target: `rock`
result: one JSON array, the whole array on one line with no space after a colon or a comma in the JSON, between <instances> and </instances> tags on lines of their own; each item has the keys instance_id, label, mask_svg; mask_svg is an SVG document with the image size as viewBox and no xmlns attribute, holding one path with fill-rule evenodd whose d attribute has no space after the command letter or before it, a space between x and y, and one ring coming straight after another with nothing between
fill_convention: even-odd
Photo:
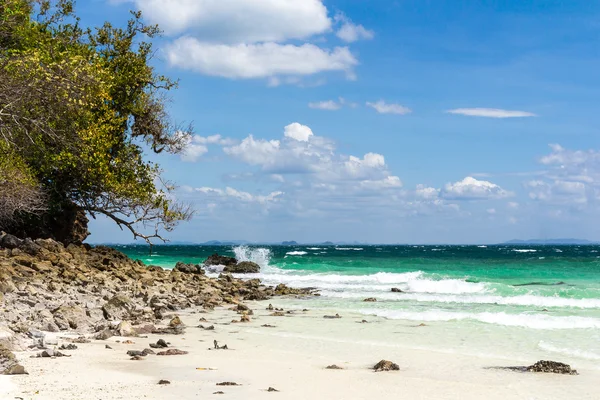
<instances>
[{"instance_id":1,"label":"rock","mask_svg":"<svg viewBox=\"0 0 600 400\"><path fill-rule=\"evenodd\" d=\"M326 367L326 369L339 370L345 369L341 367L334 364L332 365L330 365Z\"/></svg>"},{"instance_id":2,"label":"rock","mask_svg":"<svg viewBox=\"0 0 600 400\"><path fill-rule=\"evenodd\" d=\"M169 325L169 327L174 328L182 327L184 326L183 323L179 317L180 316L175 316L170 320Z\"/></svg>"},{"instance_id":3,"label":"rock","mask_svg":"<svg viewBox=\"0 0 600 400\"><path fill-rule=\"evenodd\" d=\"M397 288L393 288L392 287L391 292L399 293L403 293L403 291L401 289Z\"/></svg>"},{"instance_id":4,"label":"rock","mask_svg":"<svg viewBox=\"0 0 600 400\"><path fill-rule=\"evenodd\" d=\"M398 365L390 361L384 360L382 360L376 364L373 368L375 372L386 371L396 371L400 369Z\"/></svg>"},{"instance_id":5,"label":"rock","mask_svg":"<svg viewBox=\"0 0 600 400\"><path fill-rule=\"evenodd\" d=\"M200 265L194 264L188 264L180 262L177 262L173 270L188 274L205 274L205 272L201 267Z\"/></svg>"},{"instance_id":6,"label":"rock","mask_svg":"<svg viewBox=\"0 0 600 400\"><path fill-rule=\"evenodd\" d=\"M157 355L163 356L178 355L185 355L189 353L187 351L183 351L176 349L169 349L169 350L157 353Z\"/></svg>"},{"instance_id":7,"label":"rock","mask_svg":"<svg viewBox=\"0 0 600 400\"><path fill-rule=\"evenodd\" d=\"M554 373L559 374L578 375L578 372L570 367L570 365L558 362L541 360L530 366L526 368L529 372L533 372Z\"/></svg>"},{"instance_id":8,"label":"rock","mask_svg":"<svg viewBox=\"0 0 600 400\"><path fill-rule=\"evenodd\" d=\"M280 311L278 311L271 313L270 316L274 316L281 317L285 316L285 313Z\"/></svg>"},{"instance_id":9,"label":"rock","mask_svg":"<svg viewBox=\"0 0 600 400\"><path fill-rule=\"evenodd\" d=\"M240 384L233 382L221 382L216 384L218 386L241 386Z\"/></svg>"},{"instance_id":10,"label":"rock","mask_svg":"<svg viewBox=\"0 0 600 400\"><path fill-rule=\"evenodd\" d=\"M23 241L15 236L10 234L4 234L0 239L0 247L8 249L13 249L17 248L21 245Z\"/></svg>"},{"instance_id":11,"label":"rock","mask_svg":"<svg viewBox=\"0 0 600 400\"><path fill-rule=\"evenodd\" d=\"M168 346L167 342L165 340L161 339L160 339L154 344L155 343L151 343L149 346L152 348L167 348Z\"/></svg>"},{"instance_id":12,"label":"rock","mask_svg":"<svg viewBox=\"0 0 600 400\"><path fill-rule=\"evenodd\" d=\"M234 265L229 265L224 268L224 272L229 273L245 274L246 273L260 273L260 266L253 262L248 261L244 261Z\"/></svg>"},{"instance_id":13,"label":"rock","mask_svg":"<svg viewBox=\"0 0 600 400\"><path fill-rule=\"evenodd\" d=\"M130 323L127 321L121 321L117 327L117 331L118 335L124 337L128 337L137 336L137 333Z\"/></svg>"},{"instance_id":14,"label":"rock","mask_svg":"<svg viewBox=\"0 0 600 400\"><path fill-rule=\"evenodd\" d=\"M66 345L64 344L59 347L59 350L76 350L79 348L74 344L70 344Z\"/></svg>"},{"instance_id":15,"label":"rock","mask_svg":"<svg viewBox=\"0 0 600 400\"><path fill-rule=\"evenodd\" d=\"M135 304L132 300L127 297L123 295L116 295L109 300L102 308L105 318L109 320L124 320L132 318L135 308Z\"/></svg>"},{"instance_id":16,"label":"rock","mask_svg":"<svg viewBox=\"0 0 600 400\"><path fill-rule=\"evenodd\" d=\"M329 315L325 315L324 318L329 319L336 319L343 318L338 314L337 313L333 316Z\"/></svg>"},{"instance_id":17,"label":"rock","mask_svg":"<svg viewBox=\"0 0 600 400\"><path fill-rule=\"evenodd\" d=\"M87 315L85 310L81 307L75 306L62 306L52 311L55 323L59 328L61 330L77 329L81 331L86 330L91 326L91 322Z\"/></svg>"},{"instance_id":18,"label":"rock","mask_svg":"<svg viewBox=\"0 0 600 400\"><path fill-rule=\"evenodd\" d=\"M161 385L169 385L171 382L167 380L159 380L158 384Z\"/></svg>"},{"instance_id":19,"label":"rock","mask_svg":"<svg viewBox=\"0 0 600 400\"><path fill-rule=\"evenodd\" d=\"M272 387L270 387L266 390L269 392L278 392L280 391Z\"/></svg>"},{"instance_id":20,"label":"rock","mask_svg":"<svg viewBox=\"0 0 600 400\"><path fill-rule=\"evenodd\" d=\"M108 345L105 345L105 349L112 349L112 347Z\"/></svg>"},{"instance_id":21,"label":"rock","mask_svg":"<svg viewBox=\"0 0 600 400\"><path fill-rule=\"evenodd\" d=\"M221 256L215 253L207 258L204 263L205 266L214 266L219 265L228 266L232 266L237 264L237 260L234 258L225 256Z\"/></svg>"},{"instance_id":22,"label":"rock","mask_svg":"<svg viewBox=\"0 0 600 400\"><path fill-rule=\"evenodd\" d=\"M96 340L106 340L114 336L114 334L111 330L107 329L105 329L95 335L94 338Z\"/></svg>"},{"instance_id":23,"label":"rock","mask_svg":"<svg viewBox=\"0 0 600 400\"><path fill-rule=\"evenodd\" d=\"M4 345L0 345L0 375L18 375L27 374L23 366L18 363L13 353L7 349Z\"/></svg>"},{"instance_id":24,"label":"rock","mask_svg":"<svg viewBox=\"0 0 600 400\"><path fill-rule=\"evenodd\" d=\"M240 322L244 323L249 322L250 322L250 319L248 315L247 314L243 314L241 317Z\"/></svg>"},{"instance_id":25,"label":"rock","mask_svg":"<svg viewBox=\"0 0 600 400\"><path fill-rule=\"evenodd\" d=\"M275 326L268 324L263 324L265 325L261 325L261 327L271 328L275 328Z\"/></svg>"},{"instance_id":26,"label":"rock","mask_svg":"<svg viewBox=\"0 0 600 400\"><path fill-rule=\"evenodd\" d=\"M202 325L200 325L197 327L205 330L213 330L215 329L214 325L209 325L211 326L206 327Z\"/></svg>"},{"instance_id":27,"label":"rock","mask_svg":"<svg viewBox=\"0 0 600 400\"><path fill-rule=\"evenodd\" d=\"M222 391L217 391L212 393L214 394L217 395L215 394L221 395L225 393Z\"/></svg>"},{"instance_id":28,"label":"rock","mask_svg":"<svg viewBox=\"0 0 600 400\"><path fill-rule=\"evenodd\" d=\"M144 358L145 357L141 356L137 355L139 356L134 356L129 359L132 360L137 361L144 360Z\"/></svg>"},{"instance_id":29,"label":"rock","mask_svg":"<svg viewBox=\"0 0 600 400\"><path fill-rule=\"evenodd\" d=\"M273 304L269 304L267 308L265 309L271 311L274 309L272 305Z\"/></svg>"},{"instance_id":30,"label":"rock","mask_svg":"<svg viewBox=\"0 0 600 400\"><path fill-rule=\"evenodd\" d=\"M366 298L362 301L367 302L376 302L377 300L376 298L372 297L368 298Z\"/></svg>"},{"instance_id":31,"label":"rock","mask_svg":"<svg viewBox=\"0 0 600 400\"><path fill-rule=\"evenodd\" d=\"M134 350L133 350L128 350L126 354L133 357L138 356L143 357L147 355L142 351Z\"/></svg>"}]
</instances>

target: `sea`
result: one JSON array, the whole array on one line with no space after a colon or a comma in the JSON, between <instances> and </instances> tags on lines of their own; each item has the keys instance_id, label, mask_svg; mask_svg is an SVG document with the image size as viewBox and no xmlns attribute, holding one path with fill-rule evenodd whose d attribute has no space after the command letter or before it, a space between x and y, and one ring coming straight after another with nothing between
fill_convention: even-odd
<instances>
[{"instance_id":1,"label":"sea","mask_svg":"<svg viewBox=\"0 0 600 400\"><path fill-rule=\"evenodd\" d=\"M199 263L214 253L236 257L239 261L252 261L261 265L261 273L241 277L261 279L267 285L285 284L294 287L309 287L318 289L321 296L309 299L273 300L289 308L307 308L325 313L334 311L342 315L374 322L387 321L381 327L390 342L402 342L414 348L498 358L523 363L545 359L564 361L588 368L600 369L600 245L543 246L499 245L490 246L354 245L350 246L318 245L274 246L155 246L151 255L147 246L113 246L145 264L173 268L176 262ZM415 334L405 335L399 328L413 325ZM209 275L218 276L220 267L207 271ZM364 302L369 297L377 298L377 302ZM402 292L391 292L395 287Z\"/></svg>"}]
</instances>

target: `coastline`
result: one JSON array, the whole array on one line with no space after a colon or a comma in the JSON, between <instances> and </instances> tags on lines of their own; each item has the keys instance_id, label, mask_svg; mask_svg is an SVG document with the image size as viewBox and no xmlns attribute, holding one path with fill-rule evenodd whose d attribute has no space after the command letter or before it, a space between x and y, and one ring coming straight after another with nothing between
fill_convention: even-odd
<instances>
[{"instance_id":1,"label":"coastline","mask_svg":"<svg viewBox=\"0 0 600 400\"><path fill-rule=\"evenodd\" d=\"M14 388L5 393L6 398L65 399L165 399L220 398L215 392L223 391L226 396L253 400L276 396L287 399L363 399L398 396L420 399L558 399L566 398L595 399L600 371L583 369L578 376L530 373L489 369L485 367L512 365L509 360L412 348L406 331L428 329L406 323L376 318L363 325L359 315L345 315L339 319L325 319L319 311L295 312L282 317L271 316L266 309L267 301L247 303L255 312L248 323L231 323L231 319L240 319L236 311L220 308L206 313L196 308L177 313L188 327L185 334L164 336L151 334L146 338L113 338L80 345L78 350L70 351L71 358L26 358L29 353L17 354L31 375L8 377ZM133 349L141 350L161 338L170 341L173 347L190 352L186 355L164 357L150 354L139 361L132 361L126 352ZM388 359L399 364L401 371L373 372L371 367L381 359ZM400 327L405 328L386 341L379 339L367 340L383 330L396 330ZM214 339L228 346L229 350L210 350ZM206 331L195 327L198 323L215 325L215 331ZM242 386L218 387L218 382L236 382ZM327 365L338 364L344 370L326 370ZM170 380L170 385L157 385L160 379ZM131 345L115 342L127 339L136 343ZM268 387L276 388L280 393L268 393ZM197 322L203 317L209 322ZM211 368L215 370L200 370L196 368ZM262 327L266 323L275 327ZM113 350L105 349L107 343ZM278 306L276 298L272 305Z\"/></svg>"}]
</instances>

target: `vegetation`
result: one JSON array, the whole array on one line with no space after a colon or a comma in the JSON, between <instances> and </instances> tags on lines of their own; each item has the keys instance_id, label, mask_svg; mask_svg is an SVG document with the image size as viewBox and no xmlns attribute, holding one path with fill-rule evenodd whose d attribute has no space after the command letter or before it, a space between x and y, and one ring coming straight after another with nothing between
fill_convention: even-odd
<instances>
[{"instance_id":1,"label":"vegetation","mask_svg":"<svg viewBox=\"0 0 600 400\"><path fill-rule=\"evenodd\" d=\"M139 12L134 12L126 27L120 28L107 23L96 29L82 29L71 0L0 0L0 229L22 236L55 238L66 243L82 241L87 235L87 216L105 215L138 238L151 242L153 238L162 239L161 232L172 230L179 221L190 219L192 212L188 206L172 200L173 186L163 180L158 166L143 159L143 150L174 153L181 151L189 139L181 128L172 124L165 109L165 93L175 87L177 83L156 74L150 63L153 53L149 40L159 34L158 27L145 25Z\"/></svg>"}]
</instances>

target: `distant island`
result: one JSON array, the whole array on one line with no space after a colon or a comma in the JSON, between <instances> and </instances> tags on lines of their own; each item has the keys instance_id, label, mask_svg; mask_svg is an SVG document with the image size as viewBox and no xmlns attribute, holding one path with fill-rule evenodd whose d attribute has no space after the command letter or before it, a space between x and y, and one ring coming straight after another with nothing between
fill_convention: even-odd
<instances>
[{"instance_id":1,"label":"distant island","mask_svg":"<svg viewBox=\"0 0 600 400\"><path fill-rule=\"evenodd\" d=\"M594 242L583 239L579 239L567 238L565 239L538 239L520 240L516 239L505 242L502 244L519 245L590 245L599 244L598 242Z\"/></svg>"},{"instance_id":2,"label":"distant island","mask_svg":"<svg viewBox=\"0 0 600 400\"><path fill-rule=\"evenodd\" d=\"M298 245L298 242L294 241L285 241L281 242L281 245L286 246L293 246Z\"/></svg>"}]
</instances>

